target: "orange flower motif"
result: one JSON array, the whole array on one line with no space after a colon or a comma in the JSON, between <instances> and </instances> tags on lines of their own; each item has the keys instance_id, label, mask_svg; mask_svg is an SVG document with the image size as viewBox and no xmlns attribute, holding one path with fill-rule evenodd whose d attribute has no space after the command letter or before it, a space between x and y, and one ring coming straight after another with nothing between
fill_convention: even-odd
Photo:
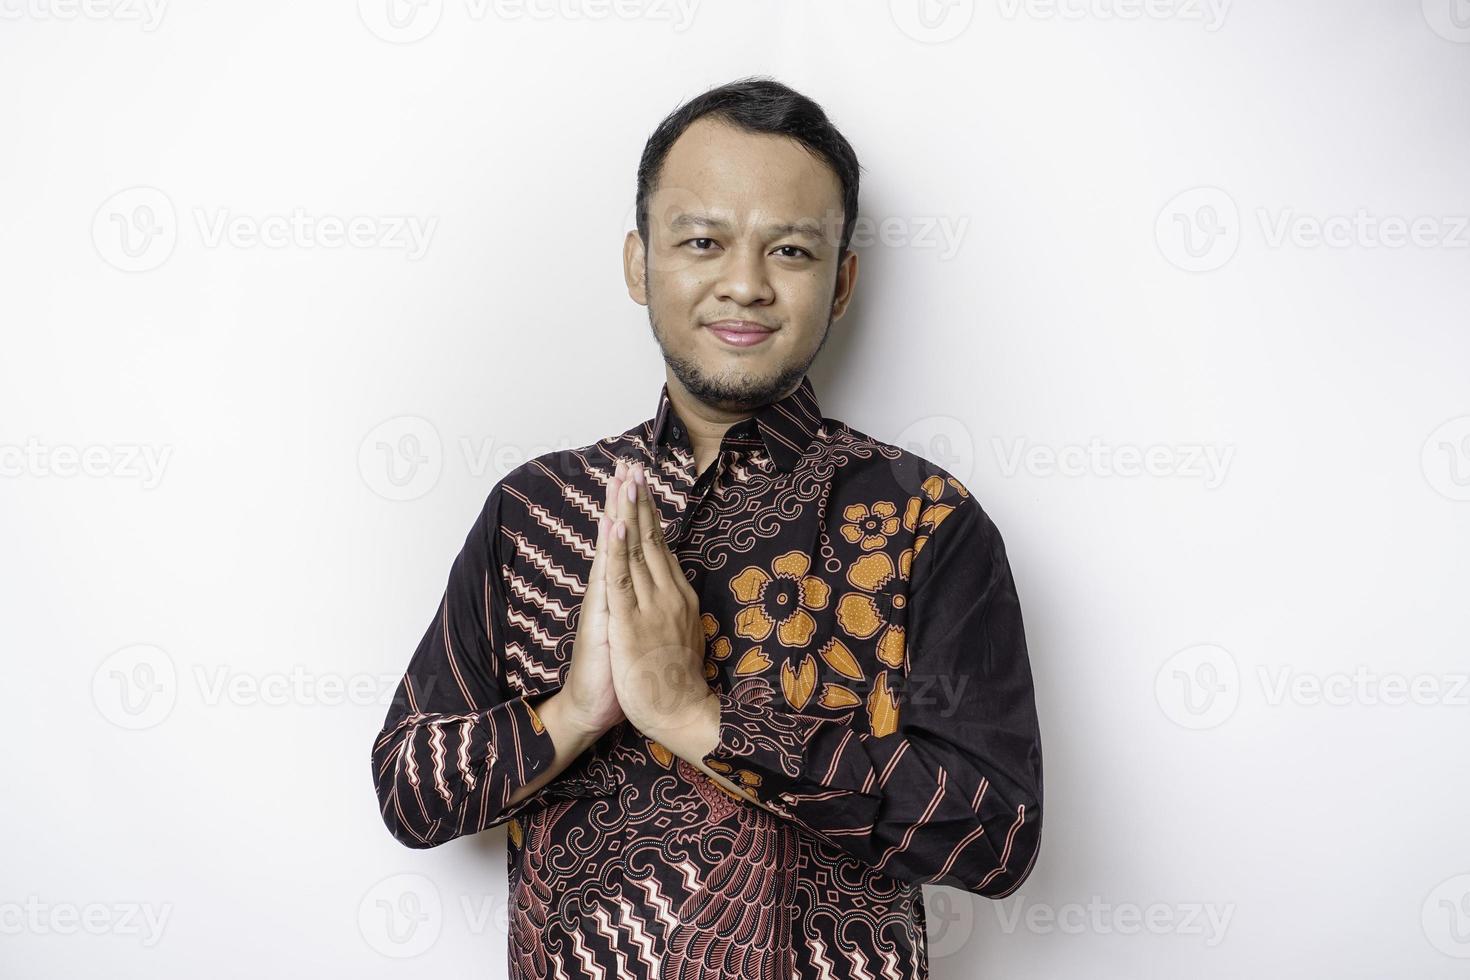
<instances>
[{"instance_id":1,"label":"orange flower motif","mask_svg":"<svg viewBox=\"0 0 1470 980\"><path fill-rule=\"evenodd\" d=\"M875 736L881 737L894 733L898 728L900 708L896 695L888 688L888 673L884 672L879 674L875 686L868 699L868 711L870 722L870 731Z\"/></svg>"},{"instance_id":2,"label":"orange flower motif","mask_svg":"<svg viewBox=\"0 0 1470 980\"><path fill-rule=\"evenodd\" d=\"M782 646L797 648L807 645L816 631L816 622L809 612L826 608L830 598L830 587L820 577L809 575L810 557L799 551L790 551L773 560L770 573L758 566L748 566L731 580L730 587L736 599L745 605L735 617L735 631L740 637L762 642L774 632Z\"/></svg>"},{"instance_id":3,"label":"orange flower motif","mask_svg":"<svg viewBox=\"0 0 1470 980\"><path fill-rule=\"evenodd\" d=\"M904 664L906 650L904 621L908 597L906 585L917 548L907 548L900 554L897 566L889 555L883 552L876 552L862 556L849 567L846 574L847 581L861 591L848 593L842 596L836 607L837 622L850 634L861 639L867 639L881 632L876 649L877 657L886 665L896 668Z\"/></svg>"},{"instance_id":4,"label":"orange flower motif","mask_svg":"<svg viewBox=\"0 0 1470 980\"><path fill-rule=\"evenodd\" d=\"M707 654L704 664L704 672L707 679L712 681L718 676L718 669L713 661L727 659L733 650L729 637L718 636L719 624L715 617L708 613L702 613L701 622L706 643Z\"/></svg>"},{"instance_id":5,"label":"orange flower motif","mask_svg":"<svg viewBox=\"0 0 1470 980\"><path fill-rule=\"evenodd\" d=\"M937 474L927 478L921 486L922 496L911 497L908 501L902 523L906 529L913 531L925 526L931 534L954 510L954 504L938 502L945 491L946 485L953 487L960 497L969 497L969 491L953 477L942 479ZM921 551L929 536L928 532L915 537L914 552Z\"/></svg>"},{"instance_id":6,"label":"orange flower motif","mask_svg":"<svg viewBox=\"0 0 1470 980\"><path fill-rule=\"evenodd\" d=\"M891 501L878 501L870 507L860 503L849 504L843 511L845 522L839 530L843 538L850 543L859 545L862 550L869 551L882 547L890 536L896 532L900 525L896 507Z\"/></svg>"},{"instance_id":7,"label":"orange flower motif","mask_svg":"<svg viewBox=\"0 0 1470 980\"><path fill-rule=\"evenodd\" d=\"M712 760L707 763L709 768L721 774L739 789L744 796L743 801L754 801L756 796L753 790L761 785L761 776L743 768L737 769L720 760ZM737 799L742 799L734 794L717 780L711 780L714 786L727 795Z\"/></svg>"}]
</instances>

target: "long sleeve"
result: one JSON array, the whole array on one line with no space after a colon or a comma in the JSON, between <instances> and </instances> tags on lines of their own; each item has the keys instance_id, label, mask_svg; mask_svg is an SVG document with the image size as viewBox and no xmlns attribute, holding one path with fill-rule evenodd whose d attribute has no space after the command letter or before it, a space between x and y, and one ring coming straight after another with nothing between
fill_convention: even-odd
<instances>
[{"instance_id":1,"label":"long sleeve","mask_svg":"<svg viewBox=\"0 0 1470 980\"><path fill-rule=\"evenodd\" d=\"M555 781L513 806L506 805L510 795L555 762L553 739L524 696L509 697L500 680L504 631L504 589L498 545L502 494L499 482L493 489L453 563L441 603L411 659L372 750L374 774L383 820L394 837L411 848L427 848L500 824L527 808L545 804Z\"/></svg>"},{"instance_id":2,"label":"long sleeve","mask_svg":"<svg viewBox=\"0 0 1470 980\"><path fill-rule=\"evenodd\" d=\"M947 885L997 899L1011 893L1027 877L1040 848L1042 765L1039 727L1019 601L1000 533L972 496L964 496L918 554L913 564L907 622L908 672L894 671L899 712L897 730L881 736L859 731L843 721L785 712L766 699L740 699L720 692L719 745L703 759L722 770L743 769L756 776L748 790L765 805L864 862L901 881Z\"/></svg>"}]
</instances>

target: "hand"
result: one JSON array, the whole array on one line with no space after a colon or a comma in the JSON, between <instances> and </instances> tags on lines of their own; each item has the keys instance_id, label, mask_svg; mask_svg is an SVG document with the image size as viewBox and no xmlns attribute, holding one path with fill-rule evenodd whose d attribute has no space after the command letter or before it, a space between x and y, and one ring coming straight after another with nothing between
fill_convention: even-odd
<instances>
[{"instance_id":1,"label":"hand","mask_svg":"<svg viewBox=\"0 0 1470 980\"><path fill-rule=\"evenodd\" d=\"M609 615L605 581L613 518L617 511L619 492L626 481L627 473L624 462L620 460L606 490L593 561L583 599L569 667L562 691L567 705L568 723L594 740L626 718L616 694L613 682L608 635Z\"/></svg>"},{"instance_id":2,"label":"hand","mask_svg":"<svg viewBox=\"0 0 1470 980\"><path fill-rule=\"evenodd\" d=\"M617 516L613 524L606 571L606 593L610 616L608 628L613 686L629 721L647 736L678 752L675 742L689 743L686 736L703 732L708 726L715 695L704 674L704 640L698 595L687 580L676 556L669 552L641 464L634 463L617 499Z\"/></svg>"}]
</instances>

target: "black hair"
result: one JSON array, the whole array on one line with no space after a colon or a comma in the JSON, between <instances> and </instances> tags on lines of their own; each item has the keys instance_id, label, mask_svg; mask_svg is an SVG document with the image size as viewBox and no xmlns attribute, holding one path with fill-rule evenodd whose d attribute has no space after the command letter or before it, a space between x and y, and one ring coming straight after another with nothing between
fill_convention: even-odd
<instances>
[{"instance_id":1,"label":"black hair","mask_svg":"<svg viewBox=\"0 0 1470 980\"><path fill-rule=\"evenodd\" d=\"M680 105L660 123L645 143L637 174L636 218L638 232L646 246L648 239L648 199L656 187L666 156L680 135L696 120L710 116L751 133L779 135L793 139L832 168L840 182L843 202L843 224L838 255L839 264L848 250L857 216L860 165L849 142L831 122L818 103L768 76L749 76L711 89Z\"/></svg>"}]
</instances>

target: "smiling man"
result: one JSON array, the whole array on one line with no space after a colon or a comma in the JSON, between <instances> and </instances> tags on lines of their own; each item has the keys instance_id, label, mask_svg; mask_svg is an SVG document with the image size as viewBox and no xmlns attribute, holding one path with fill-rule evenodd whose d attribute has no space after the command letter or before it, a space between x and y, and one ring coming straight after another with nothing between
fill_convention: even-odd
<instances>
[{"instance_id":1,"label":"smiling man","mask_svg":"<svg viewBox=\"0 0 1470 980\"><path fill-rule=\"evenodd\" d=\"M772 80L755 78L716 88L677 108L648 139L638 173L638 230L628 234L622 255L630 297L646 307L667 373L651 419L586 447L544 454L508 474L491 491L451 569L443 600L412 658L372 752L382 818L398 841L422 849L507 822L509 834L509 966L511 977L755 978L928 976L923 883L942 884L998 899L1026 879L1040 850L1042 752L1019 601L1000 533L970 491L941 467L823 415L807 371L853 295L859 260L850 249L860 171L852 148L813 101Z\"/></svg>"}]
</instances>

